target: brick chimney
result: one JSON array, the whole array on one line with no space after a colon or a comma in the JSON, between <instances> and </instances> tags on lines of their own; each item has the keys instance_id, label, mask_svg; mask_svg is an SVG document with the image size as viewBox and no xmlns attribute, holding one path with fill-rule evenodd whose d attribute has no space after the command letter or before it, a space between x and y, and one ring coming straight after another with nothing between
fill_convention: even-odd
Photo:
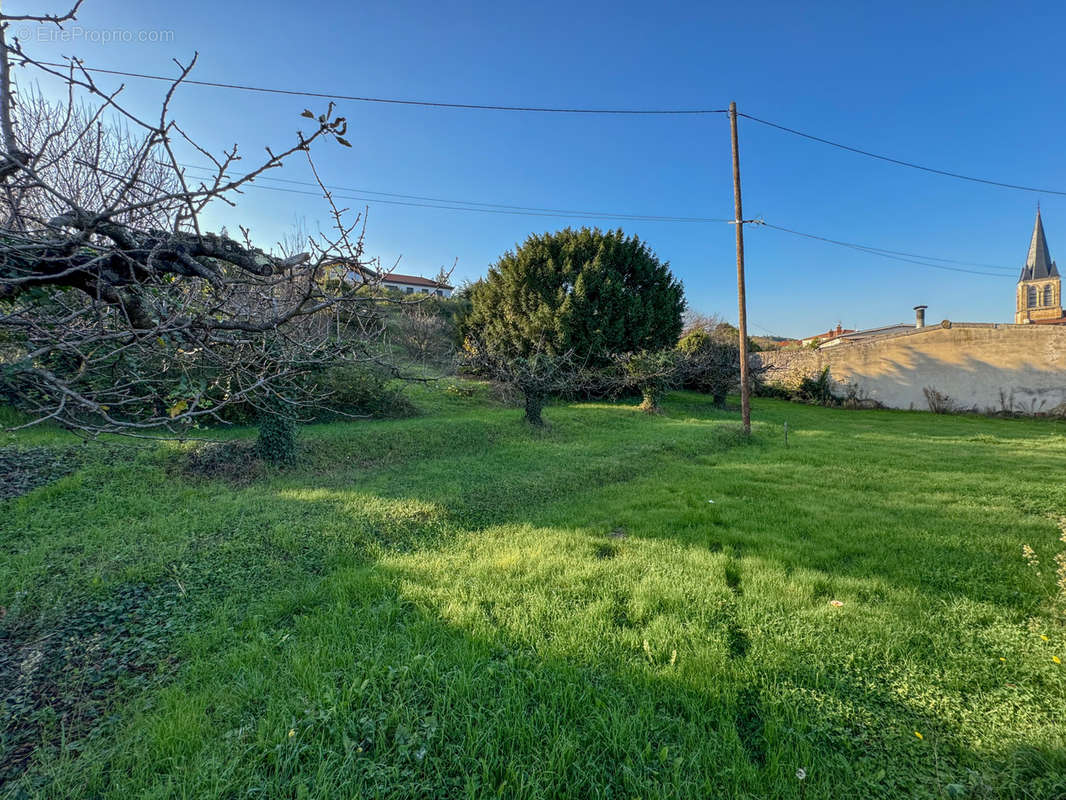
<instances>
[{"instance_id":1,"label":"brick chimney","mask_svg":"<svg viewBox=\"0 0 1066 800\"><path fill-rule=\"evenodd\" d=\"M919 305L914 307L915 315L915 328L920 329L925 327L925 313L926 305Z\"/></svg>"}]
</instances>

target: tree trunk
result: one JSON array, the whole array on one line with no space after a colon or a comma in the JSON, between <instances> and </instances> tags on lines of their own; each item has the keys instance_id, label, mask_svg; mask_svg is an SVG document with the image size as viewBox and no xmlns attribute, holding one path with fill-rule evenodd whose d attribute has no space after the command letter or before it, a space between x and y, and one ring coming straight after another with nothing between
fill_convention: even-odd
<instances>
[{"instance_id":1,"label":"tree trunk","mask_svg":"<svg viewBox=\"0 0 1066 800\"><path fill-rule=\"evenodd\" d=\"M258 425L259 433L256 448L260 457L273 464L290 464L295 461L296 445L296 436L295 425L292 420L276 415L261 412Z\"/></svg>"},{"instance_id":2,"label":"tree trunk","mask_svg":"<svg viewBox=\"0 0 1066 800\"><path fill-rule=\"evenodd\" d=\"M647 386L642 389L643 400L639 407L643 412L651 414L657 414L661 412L660 403L660 398L662 391L657 387L651 386Z\"/></svg>"},{"instance_id":3,"label":"tree trunk","mask_svg":"<svg viewBox=\"0 0 1066 800\"><path fill-rule=\"evenodd\" d=\"M528 423L536 427L544 427L544 422L542 415L542 411L544 404L544 397L535 393L527 393L525 396L525 418Z\"/></svg>"}]
</instances>

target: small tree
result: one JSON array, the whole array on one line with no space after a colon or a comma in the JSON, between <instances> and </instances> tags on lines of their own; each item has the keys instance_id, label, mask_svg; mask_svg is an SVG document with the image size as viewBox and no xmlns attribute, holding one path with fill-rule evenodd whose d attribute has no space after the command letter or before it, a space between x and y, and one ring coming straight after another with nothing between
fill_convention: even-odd
<instances>
[{"instance_id":1,"label":"small tree","mask_svg":"<svg viewBox=\"0 0 1066 800\"><path fill-rule=\"evenodd\" d=\"M454 339L453 327L442 312L439 302L434 299L428 299L402 306L395 320L396 340L410 359L423 365L428 363L436 364L449 360L453 354Z\"/></svg>"},{"instance_id":2,"label":"small tree","mask_svg":"<svg viewBox=\"0 0 1066 800\"><path fill-rule=\"evenodd\" d=\"M265 460L275 464L292 464L296 459L296 438L295 425L289 417L269 414L262 414L259 421L256 449L257 454Z\"/></svg>"},{"instance_id":3,"label":"small tree","mask_svg":"<svg viewBox=\"0 0 1066 800\"><path fill-rule=\"evenodd\" d=\"M530 236L516 251L506 253L490 268L488 276L471 288L472 308L464 320L464 333L498 356L528 358L538 351L550 355L577 354L592 368L607 367L618 355L673 347L682 329L683 287L644 242L619 230L608 232L588 228Z\"/></svg>"},{"instance_id":4,"label":"small tree","mask_svg":"<svg viewBox=\"0 0 1066 800\"><path fill-rule=\"evenodd\" d=\"M526 421L532 426L539 428L544 426L542 410L552 395L574 393L578 391L583 373L581 366L577 364L571 353L556 355L538 349L528 356L506 357L495 354L486 348L468 342L460 358L460 369L472 372L504 385L521 395Z\"/></svg>"},{"instance_id":5,"label":"small tree","mask_svg":"<svg viewBox=\"0 0 1066 800\"><path fill-rule=\"evenodd\" d=\"M679 341L678 350L680 358L679 370L684 387L711 395L716 405L723 406L728 393L739 389L740 375L739 337L724 335L717 328L713 334L701 329L695 329Z\"/></svg>"},{"instance_id":6,"label":"small tree","mask_svg":"<svg viewBox=\"0 0 1066 800\"><path fill-rule=\"evenodd\" d=\"M666 393L680 384L682 376L680 368L683 361L675 350L662 350L651 352L646 351L618 358L625 384L640 391L642 398L640 409L649 414L657 414L661 412L661 400Z\"/></svg>"}]
</instances>

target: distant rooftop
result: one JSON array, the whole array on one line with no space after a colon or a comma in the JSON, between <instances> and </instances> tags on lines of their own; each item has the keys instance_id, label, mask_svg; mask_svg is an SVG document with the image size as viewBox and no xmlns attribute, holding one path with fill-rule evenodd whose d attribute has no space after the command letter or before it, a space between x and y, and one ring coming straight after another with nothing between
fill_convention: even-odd
<instances>
[{"instance_id":1,"label":"distant rooftop","mask_svg":"<svg viewBox=\"0 0 1066 800\"><path fill-rule=\"evenodd\" d=\"M391 282L436 288L453 289L452 286L419 276L406 275L393 272L382 274L381 278L383 282Z\"/></svg>"},{"instance_id":2,"label":"distant rooftop","mask_svg":"<svg viewBox=\"0 0 1066 800\"><path fill-rule=\"evenodd\" d=\"M843 329L839 322L835 329L832 329L827 332L808 337L804 337L801 341L807 343L817 340L824 341L836 338L845 334L854 333L853 329Z\"/></svg>"}]
</instances>

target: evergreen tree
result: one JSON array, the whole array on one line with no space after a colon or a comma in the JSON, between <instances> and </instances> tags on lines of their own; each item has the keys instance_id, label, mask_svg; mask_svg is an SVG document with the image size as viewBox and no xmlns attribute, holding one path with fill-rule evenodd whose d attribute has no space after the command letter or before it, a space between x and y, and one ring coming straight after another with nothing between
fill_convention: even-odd
<instances>
[{"instance_id":1,"label":"evergreen tree","mask_svg":"<svg viewBox=\"0 0 1066 800\"><path fill-rule=\"evenodd\" d=\"M472 309L463 321L466 337L503 358L527 358L536 351L556 355L571 353L590 367L607 366L615 355L674 347L682 329L683 287L643 241L635 236L625 236L621 230L606 232L587 228L531 236L518 249L505 253L471 291Z\"/></svg>"}]
</instances>

